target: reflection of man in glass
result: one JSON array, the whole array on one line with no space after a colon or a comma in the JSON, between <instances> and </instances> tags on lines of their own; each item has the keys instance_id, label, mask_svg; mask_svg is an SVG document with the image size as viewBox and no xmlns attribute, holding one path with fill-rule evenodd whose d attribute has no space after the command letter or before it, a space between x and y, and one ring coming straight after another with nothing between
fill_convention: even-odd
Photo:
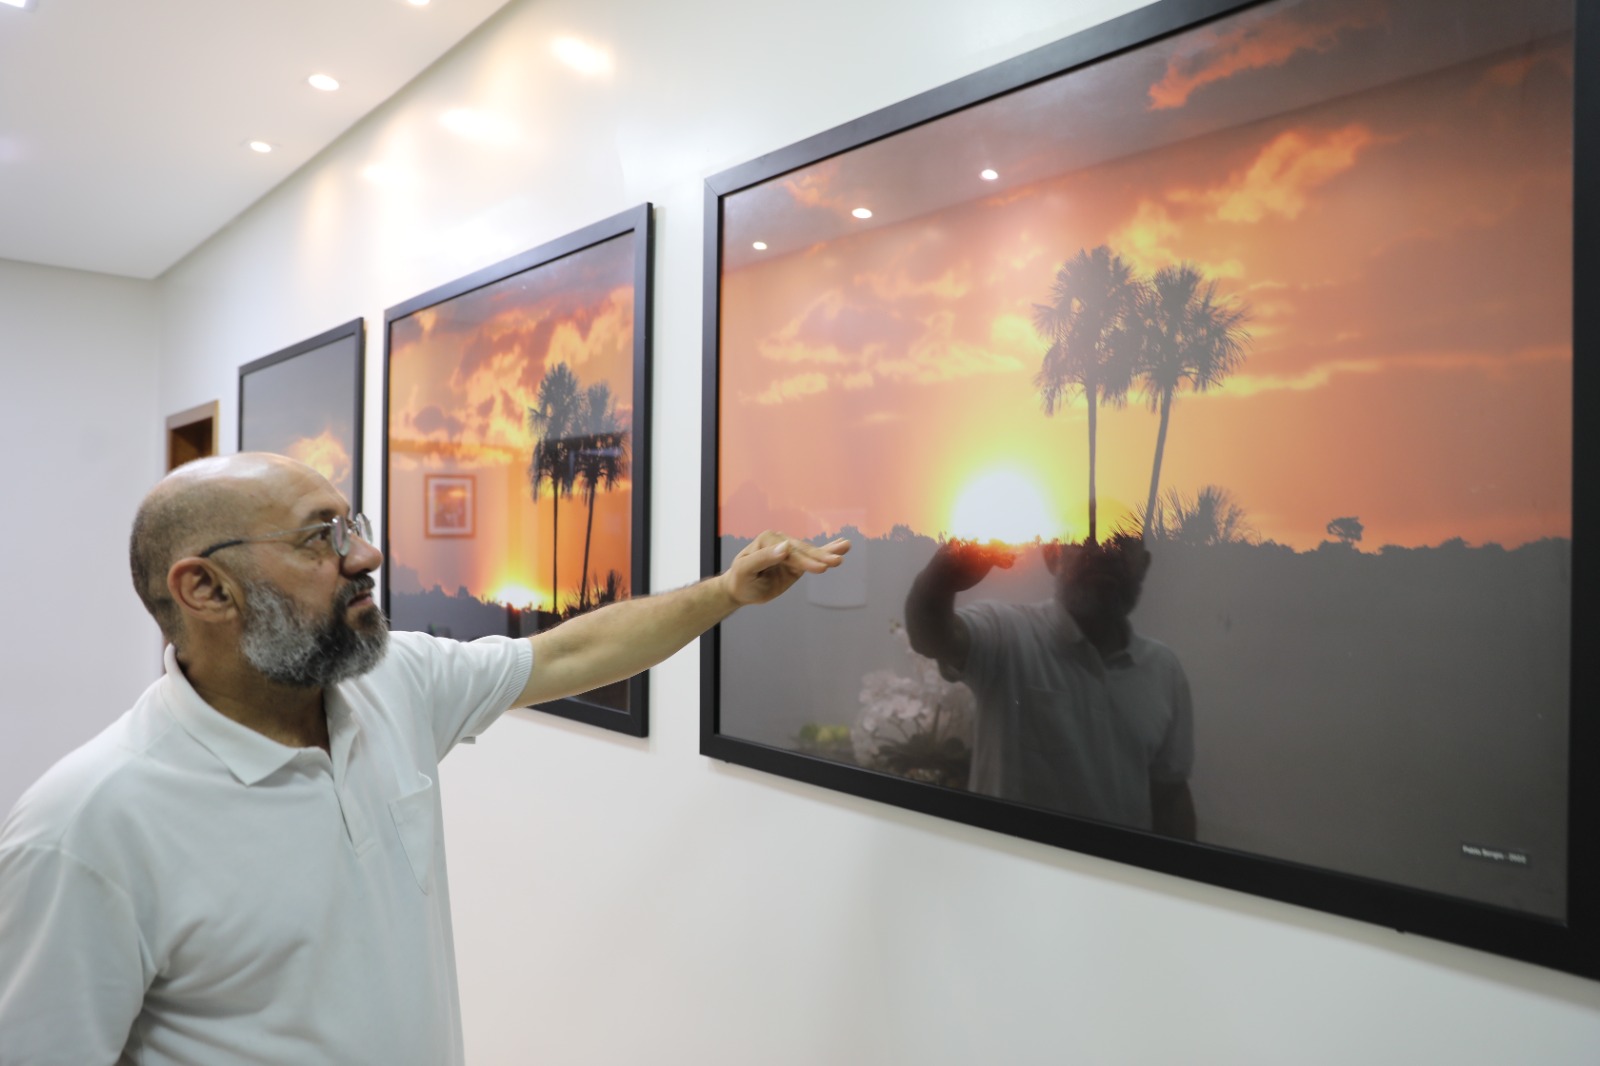
<instances>
[{"instance_id":1,"label":"reflection of man in glass","mask_svg":"<svg viewBox=\"0 0 1600 1066\"><path fill-rule=\"evenodd\" d=\"M1187 781L1193 760L1192 706L1187 676L1170 648L1134 632L1128 618L1138 599L1151 558L1139 537L1117 536L1104 544L1045 546L1046 559L1057 580L1053 599L1025 605L986 601L955 607L955 595L978 584L995 565L1010 566L1013 557L1007 550L958 541L946 542L914 582L906 602L906 628L914 650L938 661L945 675L972 688L978 705L970 788L1005 799L1187 839L1195 835L1195 816Z\"/></svg>"}]
</instances>

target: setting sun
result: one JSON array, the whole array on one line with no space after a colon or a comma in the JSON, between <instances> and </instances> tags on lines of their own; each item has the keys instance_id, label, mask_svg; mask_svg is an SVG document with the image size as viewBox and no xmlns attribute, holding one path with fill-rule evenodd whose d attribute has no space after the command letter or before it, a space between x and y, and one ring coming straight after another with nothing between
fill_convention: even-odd
<instances>
[{"instance_id":1,"label":"setting sun","mask_svg":"<svg viewBox=\"0 0 1600 1066\"><path fill-rule=\"evenodd\" d=\"M1036 480L1013 468L1000 468L983 473L970 480L960 492L951 511L949 534L956 537L986 541L995 540L1019 545L1039 537L1052 538L1061 532L1059 520L1053 516L1045 495Z\"/></svg>"},{"instance_id":2,"label":"setting sun","mask_svg":"<svg viewBox=\"0 0 1600 1066\"><path fill-rule=\"evenodd\" d=\"M549 592L539 591L514 582L506 582L494 590L490 597L493 601L524 609L539 606L548 606Z\"/></svg>"}]
</instances>

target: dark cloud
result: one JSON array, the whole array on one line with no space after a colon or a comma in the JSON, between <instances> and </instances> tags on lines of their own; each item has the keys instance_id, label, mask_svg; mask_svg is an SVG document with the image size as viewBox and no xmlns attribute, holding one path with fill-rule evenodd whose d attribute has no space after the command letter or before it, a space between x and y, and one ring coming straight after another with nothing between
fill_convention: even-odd
<instances>
[{"instance_id":1,"label":"dark cloud","mask_svg":"<svg viewBox=\"0 0 1600 1066\"><path fill-rule=\"evenodd\" d=\"M426 434L442 430L452 439L460 438L465 427L461 420L453 416L446 415L438 405L430 405L420 410L413 419L413 423L417 429Z\"/></svg>"}]
</instances>

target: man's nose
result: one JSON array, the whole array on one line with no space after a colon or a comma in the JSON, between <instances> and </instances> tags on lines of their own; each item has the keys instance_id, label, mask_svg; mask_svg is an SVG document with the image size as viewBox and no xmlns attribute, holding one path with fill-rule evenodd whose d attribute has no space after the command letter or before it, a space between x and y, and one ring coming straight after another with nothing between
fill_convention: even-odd
<instances>
[{"instance_id":1,"label":"man's nose","mask_svg":"<svg viewBox=\"0 0 1600 1066\"><path fill-rule=\"evenodd\" d=\"M383 561L383 554L373 543L352 532L350 543L350 549L343 559L341 570L352 575L369 572L381 566Z\"/></svg>"}]
</instances>

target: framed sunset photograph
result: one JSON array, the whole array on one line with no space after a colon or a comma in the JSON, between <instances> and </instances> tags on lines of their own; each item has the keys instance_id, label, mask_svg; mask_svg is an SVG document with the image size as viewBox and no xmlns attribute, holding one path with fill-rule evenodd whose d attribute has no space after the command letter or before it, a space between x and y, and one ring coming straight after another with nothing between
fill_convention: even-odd
<instances>
[{"instance_id":1,"label":"framed sunset photograph","mask_svg":"<svg viewBox=\"0 0 1600 1066\"><path fill-rule=\"evenodd\" d=\"M1596 23L1570 0L1166 0L712 177L706 195L703 573L717 573L762 530L853 542L844 564L763 610L737 613L703 643L702 750L706 755L978 826L1600 977L1600 851L1595 843L1595 678L1579 648L1596 635L1583 607L1590 437L1573 415L1594 392L1576 352L1595 331L1593 203Z\"/></svg>"},{"instance_id":2,"label":"framed sunset photograph","mask_svg":"<svg viewBox=\"0 0 1600 1066\"><path fill-rule=\"evenodd\" d=\"M579 614L647 591L651 215L648 203L418 296L386 311L385 602L393 627L465 640L491 635L529 636ZM536 709L637 736L648 733L644 675Z\"/></svg>"},{"instance_id":3,"label":"framed sunset photograph","mask_svg":"<svg viewBox=\"0 0 1600 1066\"><path fill-rule=\"evenodd\" d=\"M363 320L358 318L294 345L247 363L239 370L239 451L268 451L296 458L322 473L346 498L355 512L361 508L365 333Z\"/></svg>"}]
</instances>

